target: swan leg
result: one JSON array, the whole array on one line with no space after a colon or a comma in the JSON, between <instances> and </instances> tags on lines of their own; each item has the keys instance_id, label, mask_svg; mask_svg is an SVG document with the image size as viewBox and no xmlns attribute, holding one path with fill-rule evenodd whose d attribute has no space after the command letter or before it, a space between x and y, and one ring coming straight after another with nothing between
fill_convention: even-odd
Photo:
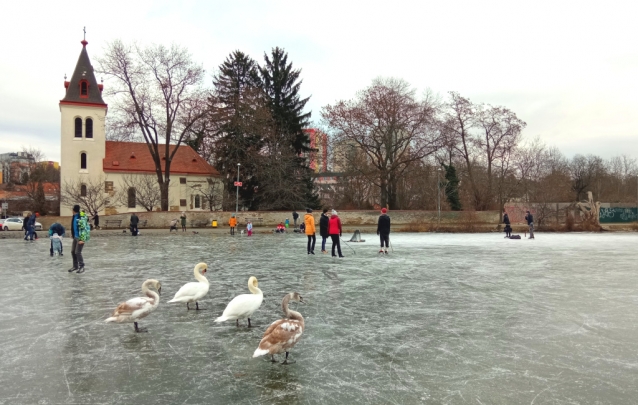
<instances>
[{"instance_id":1,"label":"swan leg","mask_svg":"<svg viewBox=\"0 0 638 405\"><path fill-rule=\"evenodd\" d=\"M275 355L271 355L271 362L276 363L274 362L278 362L277 361L274 356Z\"/></svg>"},{"instance_id":2,"label":"swan leg","mask_svg":"<svg viewBox=\"0 0 638 405\"><path fill-rule=\"evenodd\" d=\"M190 310L188 301L186 304L187 308L187 310Z\"/></svg>"},{"instance_id":3,"label":"swan leg","mask_svg":"<svg viewBox=\"0 0 638 405\"><path fill-rule=\"evenodd\" d=\"M248 322L248 327L251 327L251 323L250 318L247 318Z\"/></svg>"},{"instance_id":4,"label":"swan leg","mask_svg":"<svg viewBox=\"0 0 638 405\"><path fill-rule=\"evenodd\" d=\"M136 322L134 322L135 331L138 333L143 332L147 332L149 331L145 328L140 328L138 327L138 323Z\"/></svg>"},{"instance_id":5,"label":"swan leg","mask_svg":"<svg viewBox=\"0 0 638 405\"><path fill-rule=\"evenodd\" d=\"M239 327L239 322L237 318L236 321L236 327Z\"/></svg>"},{"instance_id":6,"label":"swan leg","mask_svg":"<svg viewBox=\"0 0 638 405\"><path fill-rule=\"evenodd\" d=\"M289 357L289 352L286 352L285 360L281 363L284 365L293 364L295 363L294 359L289 361L288 355Z\"/></svg>"},{"instance_id":7,"label":"swan leg","mask_svg":"<svg viewBox=\"0 0 638 405\"><path fill-rule=\"evenodd\" d=\"M204 308L199 308L198 303L197 301L196 304L196 310L204 310Z\"/></svg>"}]
</instances>

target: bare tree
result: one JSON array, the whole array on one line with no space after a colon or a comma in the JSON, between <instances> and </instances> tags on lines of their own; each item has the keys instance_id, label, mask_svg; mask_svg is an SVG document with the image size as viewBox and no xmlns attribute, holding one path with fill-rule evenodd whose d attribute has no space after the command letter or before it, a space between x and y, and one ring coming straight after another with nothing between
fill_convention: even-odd
<instances>
[{"instance_id":1,"label":"bare tree","mask_svg":"<svg viewBox=\"0 0 638 405\"><path fill-rule=\"evenodd\" d=\"M108 45L104 56L99 59L100 71L114 79L114 88L108 93L115 98L115 116L111 125L115 128L119 128L128 137L137 132L141 134L148 146L149 152L153 159L161 195L161 209L167 211L169 207L169 190L171 162L180 145L195 125L205 115L205 97L201 87L204 75L202 67L194 63L186 49L174 45L168 48L160 44L141 49L138 45L126 45L117 39Z\"/></svg>"},{"instance_id":2,"label":"bare tree","mask_svg":"<svg viewBox=\"0 0 638 405\"><path fill-rule=\"evenodd\" d=\"M129 206L133 204L141 206L148 211L152 211L161 204L161 193L155 176L148 174L128 174L123 176L115 198L121 205Z\"/></svg>"},{"instance_id":3,"label":"bare tree","mask_svg":"<svg viewBox=\"0 0 638 405\"><path fill-rule=\"evenodd\" d=\"M222 182L215 178L206 178L206 183L202 188L202 184L197 184L190 187L200 193L206 203L208 207L209 211L213 211L222 206L224 193L224 187Z\"/></svg>"},{"instance_id":4,"label":"bare tree","mask_svg":"<svg viewBox=\"0 0 638 405\"><path fill-rule=\"evenodd\" d=\"M375 79L370 87L358 92L354 99L323 107L322 116L326 126L336 141L346 145L356 145L365 155L370 165L354 167L362 174L380 189L380 205L397 209L397 183L405 171L414 163L435 152L439 145L438 132L434 130L436 107L432 95L427 92L423 99L418 99L409 84L402 79ZM363 169L374 169L371 173Z\"/></svg>"},{"instance_id":5,"label":"bare tree","mask_svg":"<svg viewBox=\"0 0 638 405\"><path fill-rule=\"evenodd\" d=\"M71 207L76 204L86 209L91 216L93 216L110 204L109 196L105 191L105 176L100 176L99 178L83 180L79 179L72 181L65 181L61 189L61 200L64 205Z\"/></svg>"}]
</instances>

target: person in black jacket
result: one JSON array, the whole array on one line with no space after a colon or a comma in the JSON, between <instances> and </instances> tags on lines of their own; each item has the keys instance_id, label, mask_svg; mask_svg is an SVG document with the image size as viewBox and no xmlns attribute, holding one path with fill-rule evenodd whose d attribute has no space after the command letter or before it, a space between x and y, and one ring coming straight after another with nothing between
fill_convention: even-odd
<instances>
[{"instance_id":1,"label":"person in black jacket","mask_svg":"<svg viewBox=\"0 0 638 405\"><path fill-rule=\"evenodd\" d=\"M527 221L529 228L530 235L529 239L534 239L534 230L533 215L529 212L531 211L526 211L525 221L526 220Z\"/></svg>"},{"instance_id":2,"label":"person in black jacket","mask_svg":"<svg viewBox=\"0 0 638 405\"><path fill-rule=\"evenodd\" d=\"M380 247L379 253L383 253L388 254L389 241L389 237L391 224L390 218L387 214L387 210L388 209L384 208L381 210L381 214L378 220L377 233L380 237L381 249ZM385 245L385 253L384 250L384 243Z\"/></svg>"},{"instance_id":3,"label":"person in black jacket","mask_svg":"<svg viewBox=\"0 0 638 405\"><path fill-rule=\"evenodd\" d=\"M297 227L297 221L299 217L299 214L295 211L297 210L293 210L292 217L293 217L294 225L294 229L298 228Z\"/></svg>"},{"instance_id":4,"label":"person in black jacket","mask_svg":"<svg viewBox=\"0 0 638 405\"><path fill-rule=\"evenodd\" d=\"M322 238L322 245L321 252L324 253L328 253L326 249L326 242L329 236L329 230L328 232L329 222L329 218L327 214L328 209L324 208L320 218L320 235Z\"/></svg>"},{"instance_id":5,"label":"person in black jacket","mask_svg":"<svg viewBox=\"0 0 638 405\"><path fill-rule=\"evenodd\" d=\"M510 225L510 220L507 213L505 211L503 218L503 222L505 225L504 231L506 234L506 238L512 237L511 236L512 229Z\"/></svg>"},{"instance_id":6,"label":"person in black jacket","mask_svg":"<svg viewBox=\"0 0 638 405\"><path fill-rule=\"evenodd\" d=\"M135 213L134 212L131 216L130 221L130 230L132 234L132 236L137 236L138 232L138 227L139 219Z\"/></svg>"}]
</instances>

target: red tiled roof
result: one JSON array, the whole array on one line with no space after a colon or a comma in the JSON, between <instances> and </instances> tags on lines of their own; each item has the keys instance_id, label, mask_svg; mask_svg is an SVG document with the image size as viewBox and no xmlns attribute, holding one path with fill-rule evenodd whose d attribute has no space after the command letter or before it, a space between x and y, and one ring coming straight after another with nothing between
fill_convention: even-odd
<instances>
[{"instance_id":1,"label":"red tiled roof","mask_svg":"<svg viewBox=\"0 0 638 405\"><path fill-rule=\"evenodd\" d=\"M105 141L106 147L105 157L103 161L103 170L106 172L138 172L155 173L155 165L146 143L125 142L113 141ZM171 173L188 174L207 176L219 176L219 173L189 146L185 145L180 145L171 162ZM176 145L170 145L170 154L175 149ZM162 168L164 170L165 160L162 160ZM160 151L165 147L160 146Z\"/></svg>"}]
</instances>

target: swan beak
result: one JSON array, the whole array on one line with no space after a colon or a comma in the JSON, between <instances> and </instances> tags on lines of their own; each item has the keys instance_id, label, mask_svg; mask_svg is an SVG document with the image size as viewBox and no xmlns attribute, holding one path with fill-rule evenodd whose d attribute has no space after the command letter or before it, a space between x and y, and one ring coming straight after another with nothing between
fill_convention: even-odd
<instances>
[{"instance_id":1,"label":"swan beak","mask_svg":"<svg viewBox=\"0 0 638 405\"><path fill-rule=\"evenodd\" d=\"M306 304L306 302L302 300L304 299L300 298L299 302L302 303Z\"/></svg>"},{"instance_id":2,"label":"swan beak","mask_svg":"<svg viewBox=\"0 0 638 405\"><path fill-rule=\"evenodd\" d=\"M161 295L161 286L158 290L158 295Z\"/></svg>"}]
</instances>

